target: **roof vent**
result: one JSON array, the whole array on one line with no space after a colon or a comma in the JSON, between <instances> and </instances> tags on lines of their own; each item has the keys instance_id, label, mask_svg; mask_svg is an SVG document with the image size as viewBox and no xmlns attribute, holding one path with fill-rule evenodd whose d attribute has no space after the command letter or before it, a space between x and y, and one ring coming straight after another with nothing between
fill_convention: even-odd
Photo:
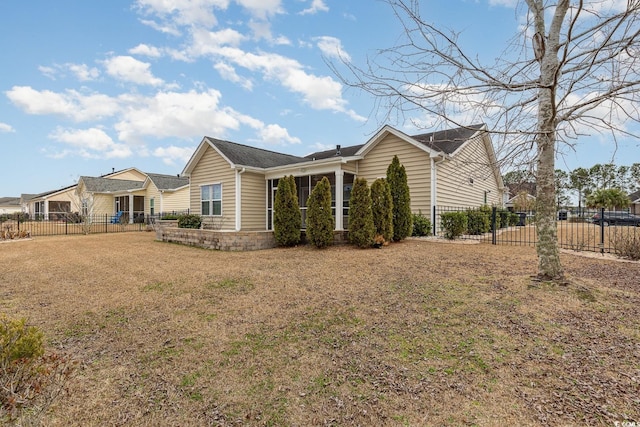
<instances>
[{"instance_id":1,"label":"roof vent","mask_svg":"<svg viewBox=\"0 0 640 427\"><path fill-rule=\"evenodd\" d=\"M341 155L341 145L336 145L336 154L337 156Z\"/></svg>"}]
</instances>

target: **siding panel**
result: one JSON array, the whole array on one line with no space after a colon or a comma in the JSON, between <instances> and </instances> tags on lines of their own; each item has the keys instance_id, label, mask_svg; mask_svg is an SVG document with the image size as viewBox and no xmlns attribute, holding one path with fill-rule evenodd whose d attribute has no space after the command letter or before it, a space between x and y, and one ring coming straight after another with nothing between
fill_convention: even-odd
<instances>
[{"instance_id":1,"label":"siding panel","mask_svg":"<svg viewBox=\"0 0 640 427\"><path fill-rule=\"evenodd\" d=\"M235 230L235 172L225 160L213 149L209 146L192 172L190 179L190 209L193 214L201 214L201 198L200 189L202 185L217 183L222 183L222 225L221 229L226 230ZM219 218L215 222L220 223ZM214 219L218 217L208 217Z\"/></svg>"},{"instance_id":2,"label":"siding panel","mask_svg":"<svg viewBox=\"0 0 640 427\"><path fill-rule=\"evenodd\" d=\"M477 207L484 204L485 191L487 191L487 205L501 205L502 201L499 193L498 184L485 147L483 137L479 136L470 141L458 152L451 158L438 164L437 186L438 190L436 203L440 206L471 207Z\"/></svg>"},{"instance_id":3,"label":"siding panel","mask_svg":"<svg viewBox=\"0 0 640 427\"><path fill-rule=\"evenodd\" d=\"M397 155L407 174L407 179L410 190L411 204L411 209L415 214L420 211L426 215L430 212L431 175L429 155L422 150L404 141L393 135L388 135L373 148L358 165L358 177L366 177L369 187L378 177L386 177L386 171L394 156Z\"/></svg>"}]
</instances>

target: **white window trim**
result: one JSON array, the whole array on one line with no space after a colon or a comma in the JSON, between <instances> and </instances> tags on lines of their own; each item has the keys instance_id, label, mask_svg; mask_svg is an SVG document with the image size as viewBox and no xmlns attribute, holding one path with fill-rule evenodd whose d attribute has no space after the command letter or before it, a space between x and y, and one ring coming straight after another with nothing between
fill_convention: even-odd
<instances>
[{"instance_id":1,"label":"white window trim","mask_svg":"<svg viewBox=\"0 0 640 427\"><path fill-rule=\"evenodd\" d=\"M200 208L202 216L213 217L222 217L224 213L223 192L223 182L213 182L211 183L201 184L199 193L200 195ZM220 211L220 215L204 215L202 212L202 187L214 186L215 185L220 185L220 203L221 207ZM210 211L213 212L212 205L210 207ZM208 201L211 202L216 199L212 199Z\"/></svg>"}]
</instances>

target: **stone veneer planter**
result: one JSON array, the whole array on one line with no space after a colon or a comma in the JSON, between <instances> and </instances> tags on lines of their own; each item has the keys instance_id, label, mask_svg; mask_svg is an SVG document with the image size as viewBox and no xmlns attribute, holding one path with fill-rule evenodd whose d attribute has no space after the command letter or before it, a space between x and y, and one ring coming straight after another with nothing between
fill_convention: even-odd
<instances>
[{"instance_id":1,"label":"stone veneer planter","mask_svg":"<svg viewBox=\"0 0 640 427\"><path fill-rule=\"evenodd\" d=\"M176 243L210 249L229 251L250 251L274 248L277 247L273 231L228 231L180 228L173 226L162 225L156 228L156 239L165 242ZM340 244L347 242L347 232L343 231L336 231L334 234L334 244Z\"/></svg>"},{"instance_id":2,"label":"stone veneer planter","mask_svg":"<svg viewBox=\"0 0 640 427\"><path fill-rule=\"evenodd\" d=\"M227 231L170 227L158 227L156 231L156 238L164 242L170 242L210 249L229 251L248 251L275 248L276 244L273 232L269 231Z\"/></svg>"}]
</instances>

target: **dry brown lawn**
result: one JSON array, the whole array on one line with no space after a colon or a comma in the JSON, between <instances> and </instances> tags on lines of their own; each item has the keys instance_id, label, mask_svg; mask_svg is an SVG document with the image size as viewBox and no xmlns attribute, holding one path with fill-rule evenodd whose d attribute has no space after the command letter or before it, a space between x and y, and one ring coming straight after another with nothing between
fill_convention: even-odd
<instances>
[{"instance_id":1,"label":"dry brown lawn","mask_svg":"<svg viewBox=\"0 0 640 427\"><path fill-rule=\"evenodd\" d=\"M166 426L245 425L250 426L441 425L614 425L614 421L640 421L640 264L562 254L570 284L565 286L531 282L537 268L534 249L527 247L446 244L412 239L380 249L360 250L345 246L319 250L303 247L240 253L219 252L157 242L152 232L103 235L48 237L0 244L0 311L14 317L24 316L46 333L49 350L68 354L81 363L68 384L68 394L57 399L41 420L44 426Z\"/></svg>"}]
</instances>

